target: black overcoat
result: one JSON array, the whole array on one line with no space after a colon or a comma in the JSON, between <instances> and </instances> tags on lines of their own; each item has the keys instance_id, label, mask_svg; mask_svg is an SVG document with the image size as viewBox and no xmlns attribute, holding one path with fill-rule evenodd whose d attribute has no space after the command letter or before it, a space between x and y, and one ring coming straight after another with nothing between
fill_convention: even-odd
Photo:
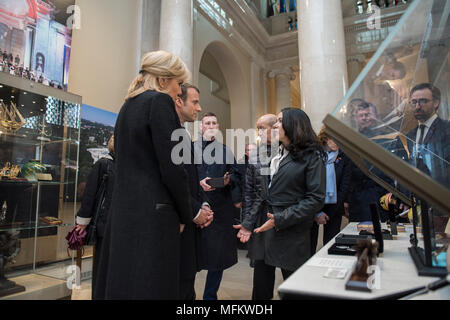
<instances>
[{"instance_id":1,"label":"black overcoat","mask_svg":"<svg viewBox=\"0 0 450 320\"><path fill-rule=\"evenodd\" d=\"M97 235L100 239L104 237L105 229L114 186L114 160L104 157L96 162L93 166L90 173L84 190L80 208L77 215L78 217L87 218L94 218L95 212L97 209L99 199L95 198L99 196L99 190L104 178L106 183L105 190L105 200L102 205L96 227L97 227Z\"/></svg>"},{"instance_id":2,"label":"black overcoat","mask_svg":"<svg viewBox=\"0 0 450 320\"><path fill-rule=\"evenodd\" d=\"M305 150L301 159L295 161L289 153L281 162L277 173L273 176L271 184L268 190L268 201L274 215L275 228L266 231L265 263L285 270L294 271L310 258L310 232L315 214L323 207L326 188L326 172L324 163L319 152L311 150Z\"/></svg>"},{"instance_id":3,"label":"black overcoat","mask_svg":"<svg viewBox=\"0 0 450 320\"><path fill-rule=\"evenodd\" d=\"M120 111L115 129L116 179L105 236L105 244L109 249L101 256L100 267L104 271L102 279L98 284L98 299L179 299L180 240L179 225L191 222L193 217L186 171L182 165L176 165L172 162L171 153L177 142L171 141L172 132L181 127L171 96L153 91L148 91L127 100Z\"/></svg>"},{"instance_id":4,"label":"black overcoat","mask_svg":"<svg viewBox=\"0 0 450 320\"><path fill-rule=\"evenodd\" d=\"M251 157L254 161L248 164L246 172L245 186L244 189L244 201L245 205L243 205L244 210L242 226L251 231L263 225L268 220L267 215L269 209L268 206L268 190L270 163L271 157L268 155L266 159L261 160L259 153L263 152L267 152L267 147L262 146L252 153ZM264 260L265 254L266 241L267 237L265 232L261 233L253 233L250 238L248 244L248 255L251 260Z\"/></svg>"},{"instance_id":5,"label":"black overcoat","mask_svg":"<svg viewBox=\"0 0 450 320\"><path fill-rule=\"evenodd\" d=\"M202 244L202 229L197 226L194 222L191 222L186 225L181 237L181 254L180 275L182 279L189 279L194 278L196 273L201 270L202 264L202 252L201 248ZM184 166L188 175L191 203L193 215L196 216L204 203L209 201L199 182L197 167L194 162L194 152L193 145L187 132L183 140L189 144L185 149L190 151L191 154L190 163L184 163Z\"/></svg>"},{"instance_id":6,"label":"black overcoat","mask_svg":"<svg viewBox=\"0 0 450 320\"><path fill-rule=\"evenodd\" d=\"M223 154L223 160L209 164L207 158L203 159L202 163L197 165L199 181L207 177L214 178L223 177L226 172L232 172L231 181L229 185L224 188L216 189L215 191L207 192L208 201L214 213L214 219L210 226L202 230L202 241L203 263L202 269L207 270L223 270L232 266L237 263L237 241L235 229L233 229L235 208L232 201L239 202L241 198L238 184L240 183L239 170L231 150L224 145L218 142L213 142L199 140L195 142L194 141L196 156L208 146L212 152L207 151L204 155L211 154L214 158L215 150L222 150Z\"/></svg>"}]
</instances>

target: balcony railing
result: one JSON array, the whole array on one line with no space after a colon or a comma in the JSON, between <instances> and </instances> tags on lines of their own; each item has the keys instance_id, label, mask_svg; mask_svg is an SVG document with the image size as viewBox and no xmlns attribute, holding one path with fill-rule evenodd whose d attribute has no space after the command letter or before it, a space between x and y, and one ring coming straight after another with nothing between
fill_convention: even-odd
<instances>
[{"instance_id":1,"label":"balcony railing","mask_svg":"<svg viewBox=\"0 0 450 320\"><path fill-rule=\"evenodd\" d=\"M357 14L364 14L368 12L372 12L373 11L373 7L376 6L381 9L386 8L394 7L396 6L408 4L412 0L355 0L354 9L354 13Z\"/></svg>"}]
</instances>

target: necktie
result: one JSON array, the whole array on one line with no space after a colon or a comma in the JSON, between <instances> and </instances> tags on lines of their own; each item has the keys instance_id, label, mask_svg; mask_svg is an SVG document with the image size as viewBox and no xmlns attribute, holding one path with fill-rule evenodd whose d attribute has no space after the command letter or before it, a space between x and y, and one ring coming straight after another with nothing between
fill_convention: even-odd
<instances>
[{"instance_id":1,"label":"necktie","mask_svg":"<svg viewBox=\"0 0 450 320\"><path fill-rule=\"evenodd\" d=\"M419 126L420 134L419 140L418 143L420 145L422 145L424 141L425 125L424 126L423 124Z\"/></svg>"},{"instance_id":2,"label":"necktie","mask_svg":"<svg viewBox=\"0 0 450 320\"><path fill-rule=\"evenodd\" d=\"M419 125L420 135L418 143L418 147L416 163L416 167L423 172L424 172L429 175L429 171L427 167L424 162L423 156L424 150L423 142L424 142L425 125L421 124L423 125Z\"/></svg>"}]
</instances>

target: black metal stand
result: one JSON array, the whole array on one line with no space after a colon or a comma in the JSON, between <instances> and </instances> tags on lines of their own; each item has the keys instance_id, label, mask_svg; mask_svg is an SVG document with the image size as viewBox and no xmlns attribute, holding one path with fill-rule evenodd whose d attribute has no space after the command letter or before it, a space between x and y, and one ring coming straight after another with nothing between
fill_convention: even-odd
<instances>
[{"instance_id":1,"label":"black metal stand","mask_svg":"<svg viewBox=\"0 0 450 320\"><path fill-rule=\"evenodd\" d=\"M5 259L3 255L0 255L0 297L2 297L6 296L25 291L25 287L20 285L18 285L14 282L6 279L4 273Z\"/></svg>"},{"instance_id":2,"label":"black metal stand","mask_svg":"<svg viewBox=\"0 0 450 320\"><path fill-rule=\"evenodd\" d=\"M431 267L427 266L423 263L424 259L424 251L421 247L412 247L408 248L410 254L418 271L419 276L440 277L445 277L448 273L449 272L445 269L447 268L439 267Z\"/></svg>"},{"instance_id":3,"label":"black metal stand","mask_svg":"<svg viewBox=\"0 0 450 320\"><path fill-rule=\"evenodd\" d=\"M424 240L423 242L424 248L418 247L418 237L416 227L417 229L419 219L416 206L413 206L414 225L413 223L414 231L414 242L412 247L408 248L410 254L418 271L419 276L440 277L445 277L448 273L445 267L433 267L432 260L432 250L431 241L432 235L431 233L432 223L429 218L433 215L427 211L429 211L429 206L425 201L421 201L421 210L422 232ZM413 195L412 197L412 203L417 203Z\"/></svg>"}]
</instances>

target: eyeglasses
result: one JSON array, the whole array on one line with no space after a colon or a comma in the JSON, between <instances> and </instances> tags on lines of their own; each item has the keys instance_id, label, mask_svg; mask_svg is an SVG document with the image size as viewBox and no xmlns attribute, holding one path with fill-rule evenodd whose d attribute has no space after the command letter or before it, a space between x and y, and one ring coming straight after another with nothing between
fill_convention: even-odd
<instances>
[{"instance_id":1,"label":"eyeglasses","mask_svg":"<svg viewBox=\"0 0 450 320\"><path fill-rule=\"evenodd\" d=\"M416 99L410 100L411 105L415 106L416 104L417 106L417 103L421 106L428 104L432 100L424 98L420 98L422 99Z\"/></svg>"}]
</instances>

